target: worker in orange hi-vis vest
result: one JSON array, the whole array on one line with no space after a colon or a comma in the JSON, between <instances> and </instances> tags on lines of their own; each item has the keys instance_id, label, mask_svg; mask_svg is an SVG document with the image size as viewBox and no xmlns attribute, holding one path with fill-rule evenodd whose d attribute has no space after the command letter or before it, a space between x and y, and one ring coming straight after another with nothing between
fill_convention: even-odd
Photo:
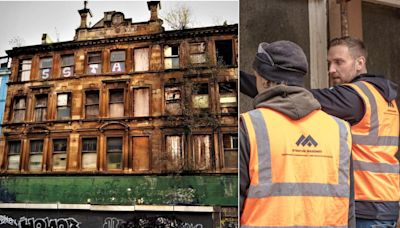
<instances>
[{"instance_id":1,"label":"worker in orange hi-vis vest","mask_svg":"<svg viewBox=\"0 0 400 228\"><path fill-rule=\"evenodd\" d=\"M347 121L351 126L353 142L352 148L353 152L355 200L355 211L357 228L364 228L395 227L399 216L400 185L399 150L399 111L395 101L397 96L397 84L383 77L367 73L366 63L368 55L364 43L357 39L349 37L335 38L330 42L328 54L329 75L335 86L324 89L312 89L311 93L320 103L323 111ZM253 97L256 86L255 77L242 71L240 75L241 85L241 92Z\"/></svg>"},{"instance_id":2,"label":"worker in orange hi-vis vest","mask_svg":"<svg viewBox=\"0 0 400 228\"><path fill-rule=\"evenodd\" d=\"M350 184L352 178L351 161L351 140L350 127L347 122L329 115L322 111L320 105L310 92L303 88L304 80L308 67L307 59L302 49L295 43L288 41L278 41L271 43L260 43L253 65L256 77L258 94L255 98L254 103L256 109L242 114L240 120L240 223L242 228L270 227L355 227L355 221Z\"/></svg>"}]
</instances>

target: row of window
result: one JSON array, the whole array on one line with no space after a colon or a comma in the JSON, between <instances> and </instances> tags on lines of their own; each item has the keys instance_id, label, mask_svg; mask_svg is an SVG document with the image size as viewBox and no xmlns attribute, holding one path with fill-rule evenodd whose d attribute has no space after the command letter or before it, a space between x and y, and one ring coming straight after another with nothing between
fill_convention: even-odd
<instances>
[{"instance_id":1,"label":"row of window","mask_svg":"<svg viewBox=\"0 0 400 228\"><path fill-rule=\"evenodd\" d=\"M233 53L232 40L223 40L221 41L215 41L216 49L216 59L219 64L228 65L233 65ZM176 69L180 67L180 56L179 45L166 45L164 48L164 69ZM150 55L149 48L137 48L133 50L134 71L139 72L149 70ZM110 53L109 64L110 62L110 72L115 73L126 73L126 50L112 50ZM193 43L189 44L189 55L191 64L203 64L207 62L206 42L201 42L199 43ZM102 56L102 52L87 52L86 70L86 74L101 74L103 61ZM61 55L61 62L60 67L61 73L61 77L70 77L74 75L75 65L75 58L73 54ZM53 57L43 57L40 59L39 70L39 75L40 79L48 79L53 77ZM27 81L32 80L30 79L32 60L30 59L25 59L20 61L19 65L17 81Z\"/></svg>"},{"instance_id":2,"label":"row of window","mask_svg":"<svg viewBox=\"0 0 400 228\"><path fill-rule=\"evenodd\" d=\"M236 113L237 109L237 103L236 82L220 82L218 87L220 98L220 113ZM127 98L125 88L108 89L108 114L102 116L115 117L119 117L130 116L125 112L126 108L125 101ZM148 87L134 88L132 93L133 97L133 117L142 117L151 116L150 110L151 104L150 100L151 89ZM182 99L181 97L182 91L182 86L167 86L164 88L165 112L169 115L182 115ZM86 119L96 118L100 116L100 90L88 90L84 92L83 105L84 109L83 114ZM199 83L193 84L192 89L191 100L193 109L209 109L209 90L208 83ZM48 120L49 100L47 92L46 94L35 94L32 105L34 110L32 119L36 122L40 122ZM60 120L68 120L71 116L71 100L72 93L57 93L56 104L56 109L55 119ZM27 100L26 96L14 96L12 122L22 122L26 120L27 106Z\"/></svg>"},{"instance_id":3,"label":"row of window","mask_svg":"<svg viewBox=\"0 0 400 228\"><path fill-rule=\"evenodd\" d=\"M130 152L128 148L124 146L124 136L114 136L105 138L105 153L99 151L98 138L96 137L81 138L79 150L79 167L81 171L87 171L104 170L108 171L128 169L139 171L146 171L151 170L151 157L150 136L136 136L131 138L132 142L132 151ZM58 138L50 140L49 148L44 145L46 141L43 139L32 139L28 141L28 148L24 157L21 142L22 141L7 141L7 158L6 169L10 171L24 170L32 172L51 171L66 171L69 163L72 159L68 157L70 153L69 138ZM183 135L170 135L165 137L165 155L160 157L168 164L166 169L173 170L189 169L192 170L207 170L212 169L213 154L212 139L211 135L193 135L190 153L184 149ZM223 134L223 153L221 157L224 169L236 169L238 164L237 161L238 141L237 134ZM105 160L104 165L99 162L100 156L104 156ZM125 158L130 158L129 162L124 162ZM190 162L185 165L185 161Z\"/></svg>"}]
</instances>

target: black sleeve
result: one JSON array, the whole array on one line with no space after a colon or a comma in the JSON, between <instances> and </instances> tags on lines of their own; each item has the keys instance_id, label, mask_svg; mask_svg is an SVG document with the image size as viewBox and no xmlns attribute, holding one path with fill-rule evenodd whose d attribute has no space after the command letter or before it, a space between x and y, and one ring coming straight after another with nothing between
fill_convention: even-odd
<instances>
[{"instance_id":1,"label":"black sleeve","mask_svg":"<svg viewBox=\"0 0 400 228\"><path fill-rule=\"evenodd\" d=\"M253 98L258 94L256 84L256 79L254 75L247 73L243 71L240 71L240 91L246 95Z\"/></svg>"},{"instance_id":2,"label":"black sleeve","mask_svg":"<svg viewBox=\"0 0 400 228\"><path fill-rule=\"evenodd\" d=\"M247 190L250 184L249 169L250 149L249 145L248 136L242 119L240 119L240 133L239 137L240 143L240 174L239 178L240 182L240 215L242 214L243 210L244 202L247 196Z\"/></svg>"},{"instance_id":3,"label":"black sleeve","mask_svg":"<svg viewBox=\"0 0 400 228\"><path fill-rule=\"evenodd\" d=\"M311 92L321 105L323 111L324 111L331 115L335 116L348 122L353 125L359 122L362 118L364 116L365 110L363 101L356 91L350 87L346 86L334 86L334 87L322 89L312 89Z\"/></svg>"}]
</instances>

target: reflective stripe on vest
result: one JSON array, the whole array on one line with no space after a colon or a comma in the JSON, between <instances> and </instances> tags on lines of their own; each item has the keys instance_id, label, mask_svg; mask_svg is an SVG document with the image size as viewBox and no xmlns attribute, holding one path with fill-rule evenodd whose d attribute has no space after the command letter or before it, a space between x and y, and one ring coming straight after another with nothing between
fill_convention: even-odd
<instances>
[{"instance_id":1,"label":"reflective stripe on vest","mask_svg":"<svg viewBox=\"0 0 400 228\"><path fill-rule=\"evenodd\" d=\"M329 116L321 111L315 111L314 116L322 115L335 120L328 124L332 129L336 122L337 129L339 129L338 135L339 142L337 142L340 151L337 151L338 163L335 168L338 168L337 173L337 183L308 183L294 182L286 183L273 181L273 177L271 161L271 143L267 128L269 124L265 122L267 112L277 112L267 109L257 109L241 115L248 132L251 153L249 168L252 167L253 171L250 171L251 182L248 191L243 213L241 218L242 226L247 228L258 227L347 227L347 216L346 205L348 208L349 186L349 163L350 158L349 131L344 122L334 117ZM339 211L345 210L346 214L345 217L338 218L342 224L338 224L334 222L327 224L318 224L319 219L304 219L304 222L309 224L287 224L283 221L281 226L272 225L268 220L266 224L253 224L251 215L246 218L242 217L251 214L261 213L265 215L267 211L259 212L254 211L254 208L247 208L252 204L263 203L268 205L269 200L275 200L273 205L290 205L294 207L299 206L294 202L301 201L302 203L316 201L320 203L316 204L323 207L331 207ZM335 212L331 210L325 217L334 217ZM282 211L282 219L284 220L285 215L290 214L290 211ZM266 210L274 210L274 208L270 208L266 205ZM316 120L314 124L320 124ZM306 140L306 138L300 138L300 139ZM305 218L310 215L304 215ZM329 199L328 202L323 200Z\"/></svg>"},{"instance_id":2,"label":"reflective stripe on vest","mask_svg":"<svg viewBox=\"0 0 400 228\"><path fill-rule=\"evenodd\" d=\"M390 202L399 201L400 197L399 174L399 164L395 156L398 150L399 136L399 114L396 102L393 100L388 104L374 86L367 82L359 81L346 85L353 88L360 96L364 102L365 110L365 114L359 123L351 127L353 142L353 163L355 174L355 200Z\"/></svg>"}]
</instances>

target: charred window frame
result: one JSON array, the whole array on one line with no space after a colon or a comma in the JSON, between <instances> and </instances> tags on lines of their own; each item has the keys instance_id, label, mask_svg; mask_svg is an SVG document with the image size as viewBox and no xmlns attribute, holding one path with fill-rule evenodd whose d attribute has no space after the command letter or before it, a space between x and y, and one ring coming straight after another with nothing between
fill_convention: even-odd
<instances>
[{"instance_id":1,"label":"charred window frame","mask_svg":"<svg viewBox=\"0 0 400 228\"><path fill-rule=\"evenodd\" d=\"M149 49L148 47L144 47L142 48L135 48L133 52L134 62L134 70L135 72L148 71L149 69L149 59L150 61L149 54Z\"/></svg>"},{"instance_id":2,"label":"charred window frame","mask_svg":"<svg viewBox=\"0 0 400 228\"><path fill-rule=\"evenodd\" d=\"M196 83L192 85L192 107L195 109L208 109L209 107L209 90L208 83Z\"/></svg>"},{"instance_id":3,"label":"charred window frame","mask_svg":"<svg viewBox=\"0 0 400 228\"><path fill-rule=\"evenodd\" d=\"M177 85L167 85L164 87L165 105L166 114L175 115L181 115L182 113L182 106L181 108L182 100L182 90L181 86Z\"/></svg>"},{"instance_id":4,"label":"charred window frame","mask_svg":"<svg viewBox=\"0 0 400 228\"><path fill-rule=\"evenodd\" d=\"M123 166L123 137L107 137L106 143L107 142L106 148L107 150L106 152L107 156L106 161L107 159L107 170L122 170Z\"/></svg>"},{"instance_id":5,"label":"charred window frame","mask_svg":"<svg viewBox=\"0 0 400 228\"><path fill-rule=\"evenodd\" d=\"M124 115L124 89L109 89L109 117L123 117Z\"/></svg>"},{"instance_id":6,"label":"charred window frame","mask_svg":"<svg viewBox=\"0 0 400 228\"><path fill-rule=\"evenodd\" d=\"M192 163L195 169L198 170L205 170L210 169L212 164L211 153L212 149L211 140L211 135L195 134L197 135L192 135Z\"/></svg>"},{"instance_id":7,"label":"charred window frame","mask_svg":"<svg viewBox=\"0 0 400 228\"><path fill-rule=\"evenodd\" d=\"M199 42L197 43L191 43L189 44L189 48L190 60L191 64L205 64L207 61L206 42Z\"/></svg>"},{"instance_id":8,"label":"charred window frame","mask_svg":"<svg viewBox=\"0 0 400 228\"><path fill-rule=\"evenodd\" d=\"M166 135L165 138L165 149L167 161L166 161L169 167L169 169L172 169L179 170L183 168L185 156L184 157L184 152L183 135Z\"/></svg>"},{"instance_id":9,"label":"charred window frame","mask_svg":"<svg viewBox=\"0 0 400 228\"><path fill-rule=\"evenodd\" d=\"M85 118L91 119L92 118L97 118L99 115L99 103L100 105L99 98L99 90L90 90L85 92Z\"/></svg>"},{"instance_id":10,"label":"charred window frame","mask_svg":"<svg viewBox=\"0 0 400 228\"><path fill-rule=\"evenodd\" d=\"M71 93L60 93L58 94L57 95L57 120L66 120L70 119L71 111Z\"/></svg>"},{"instance_id":11,"label":"charred window frame","mask_svg":"<svg viewBox=\"0 0 400 228\"><path fill-rule=\"evenodd\" d=\"M26 110L27 105L26 102L26 97L24 96L19 96L14 98L13 111L13 122L22 122L25 120Z\"/></svg>"},{"instance_id":12,"label":"charred window frame","mask_svg":"<svg viewBox=\"0 0 400 228\"><path fill-rule=\"evenodd\" d=\"M221 113L237 113L237 109L238 105L237 100L237 86L236 81L229 81L227 82L220 82L218 83L219 89L219 95L220 109Z\"/></svg>"},{"instance_id":13,"label":"charred window frame","mask_svg":"<svg viewBox=\"0 0 400 228\"><path fill-rule=\"evenodd\" d=\"M74 63L75 65L74 59L74 55L72 54L73 55L69 54L71 55L65 55L61 56L61 76L64 77L70 77L74 75Z\"/></svg>"},{"instance_id":14,"label":"charred window frame","mask_svg":"<svg viewBox=\"0 0 400 228\"><path fill-rule=\"evenodd\" d=\"M97 152L97 138L82 138L81 141L82 141L81 152L81 169L84 170L97 170L97 157L98 159Z\"/></svg>"},{"instance_id":15,"label":"charred window frame","mask_svg":"<svg viewBox=\"0 0 400 228\"><path fill-rule=\"evenodd\" d=\"M224 65L228 66L233 65L233 41L231 40L217 40L216 42L215 40L216 55L217 65Z\"/></svg>"},{"instance_id":16,"label":"charred window frame","mask_svg":"<svg viewBox=\"0 0 400 228\"><path fill-rule=\"evenodd\" d=\"M40 171L42 170L43 156L44 150L43 152L44 141L42 140L30 140L29 149L29 162L28 167L29 171Z\"/></svg>"},{"instance_id":17,"label":"charred window frame","mask_svg":"<svg viewBox=\"0 0 400 228\"><path fill-rule=\"evenodd\" d=\"M65 171L67 167L67 159L68 143L68 139L66 138L62 138L58 139L53 139L52 161L52 171Z\"/></svg>"},{"instance_id":18,"label":"charred window frame","mask_svg":"<svg viewBox=\"0 0 400 228\"><path fill-rule=\"evenodd\" d=\"M134 117L143 117L150 116L150 88L148 87L141 87L139 88L134 88L133 91L133 96L134 108L133 113Z\"/></svg>"},{"instance_id":19,"label":"charred window frame","mask_svg":"<svg viewBox=\"0 0 400 228\"><path fill-rule=\"evenodd\" d=\"M230 133L228 134L223 134L223 149L224 147L223 154L223 167L227 169L237 169L238 167L238 134L236 133Z\"/></svg>"},{"instance_id":20,"label":"charred window frame","mask_svg":"<svg viewBox=\"0 0 400 228\"><path fill-rule=\"evenodd\" d=\"M25 81L29 81L30 79L31 68L32 64L32 60L30 59L26 59L24 60L20 60L19 64L18 69L17 81L21 82Z\"/></svg>"},{"instance_id":21,"label":"charred window frame","mask_svg":"<svg viewBox=\"0 0 400 228\"><path fill-rule=\"evenodd\" d=\"M52 73L53 58L51 57L45 57L40 59L40 72L39 74L41 79L49 79Z\"/></svg>"},{"instance_id":22,"label":"charred window frame","mask_svg":"<svg viewBox=\"0 0 400 228\"><path fill-rule=\"evenodd\" d=\"M35 96L35 107L34 118L35 122L42 122L46 120L47 118L47 113L48 99L48 95L46 94L40 94Z\"/></svg>"},{"instance_id":23,"label":"charred window frame","mask_svg":"<svg viewBox=\"0 0 400 228\"><path fill-rule=\"evenodd\" d=\"M179 44L175 44L177 45L165 45L164 48L164 69L179 69L180 66L179 61Z\"/></svg>"},{"instance_id":24,"label":"charred window frame","mask_svg":"<svg viewBox=\"0 0 400 228\"><path fill-rule=\"evenodd\" d=\"M100 52L89 52L87 56L87 71L86 69L87 74L100 74L102 71L102 53Z\"/></svg>"},{"instance_id":25,"label":"charred window frame","mask_svg":"<svg viewBox=\"0 0 400 228\"><path fill-rule=\"evenodd\" d=\"M7 143L8 147L7 160L7 170L11 171L15 171L20 169L21 153L21 141L8 141Z\"/></svg>"},{"instance_id":26,"label":"charred window frame","mask_svg":"<svg viewBox=\"0 0 400 228\"><path fill-rule=\"evenodd\" d=\"M120 73L125 72L126 50L112 50L110 56L110 64L111 72L116 73Z\"/></svg>"}]
</instances>

